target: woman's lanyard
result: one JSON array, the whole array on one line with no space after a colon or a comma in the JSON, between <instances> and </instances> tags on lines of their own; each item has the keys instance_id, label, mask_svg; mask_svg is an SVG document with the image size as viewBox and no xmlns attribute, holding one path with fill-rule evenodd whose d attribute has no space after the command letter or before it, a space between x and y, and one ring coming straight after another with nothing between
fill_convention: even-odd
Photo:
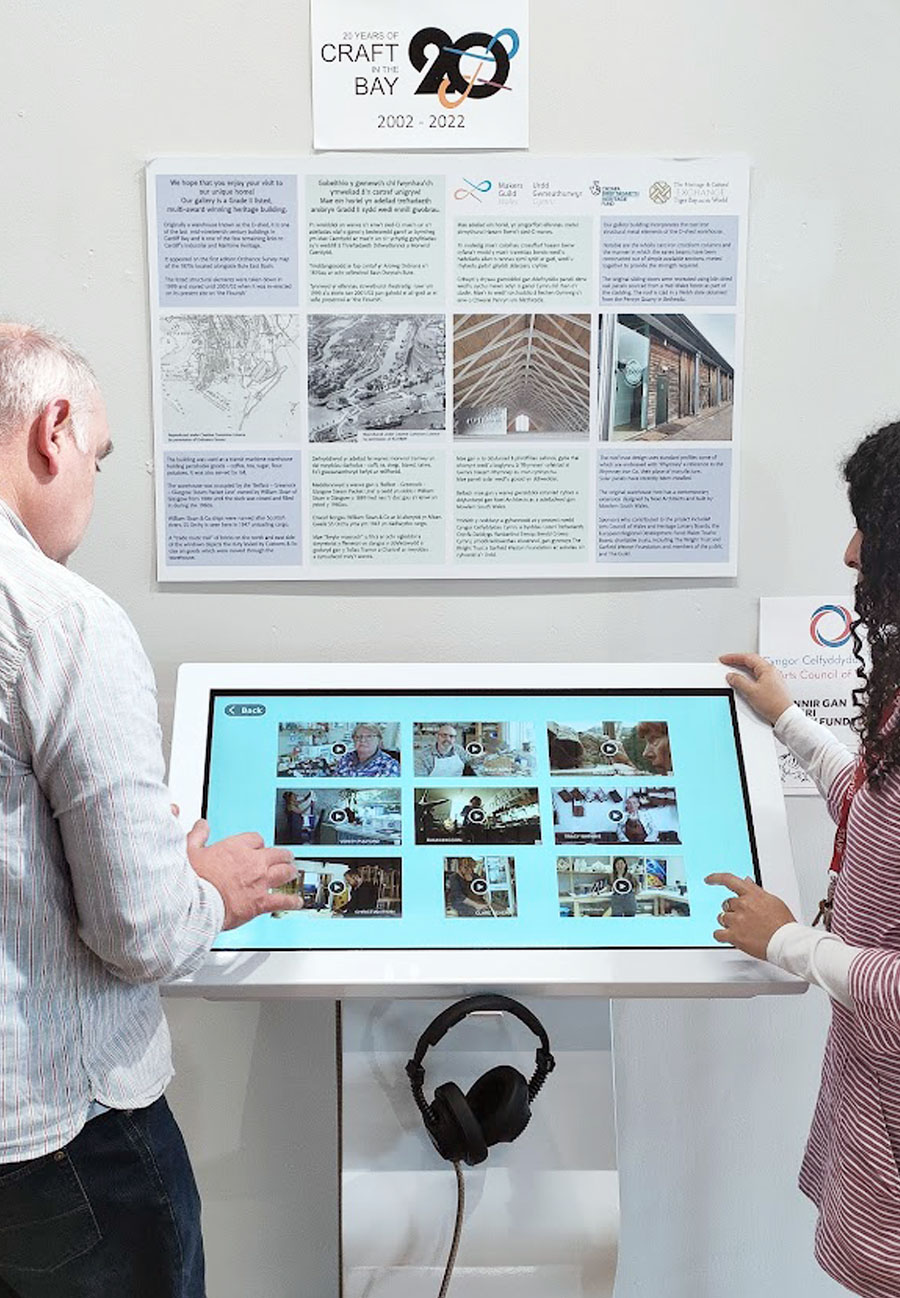
<instances>
[{"instance_id":1,"label":"woman's lanyard","mask_svg":"<svg viewBox=\"0 0 900 1298\"><path fill-rule=\"evenodd\" d=\"M839 875L842 868L846 847L849 816L854 798L866 782L867 772L864 759L861 755L856 763L851 781L844 793L841 804L835 837L832 857L829 868L829 880L826 895L819 903L818 911L813 921L813 927L822 921L826 930L830 931L832 926L834 896Z\"/></svg>"}]
</instances>

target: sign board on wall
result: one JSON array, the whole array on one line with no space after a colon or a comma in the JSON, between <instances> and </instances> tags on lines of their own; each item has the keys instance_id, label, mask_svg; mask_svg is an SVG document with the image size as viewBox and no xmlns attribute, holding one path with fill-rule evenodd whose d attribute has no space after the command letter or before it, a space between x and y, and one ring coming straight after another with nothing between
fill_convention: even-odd
<instances>
[{"instance_id":1,"label":"sign board on wall","mask_svg":"<svg viewBox=\"0 0 900 1298\"><path fill-rule=\"evenodd\" d=\"M385 0L374 6L370 0L313 0L311 39L314 143L316 149L479 149L528 148L528 0L465 0L452 4L444 0Z\"/></svg>"},{"instance_id":2,"label":"sign board on wall","mask_svg":"<svg viewBox=\"0 0 900 1298\"><path fill-rule=\"evenodd\" d=\"M858 682L851 629L855 615L847 597L765 597L760 600L759 652L777 666L786 680L796 703L818 722L834 730L839 739L852 748L858 745L851 723L856 712L851 695ZM785 794L815 794L816 787L784 745L778 744L779 762Z\"/></svg>"},{"instance_id":3,"label":"sign board on wall","mask_svg":"<svg viewBox=\"0 0 900 1298\"><path fill-rule=\"evenodd\" d=\"M723 576L736 572L735 508L738 479L748 167L741 158L538 158L513 154L453 157L337 154L300 159L171 159L153 163L147 176L160 580L266 580L454 577Z\"/></svg>"}]
</instances>

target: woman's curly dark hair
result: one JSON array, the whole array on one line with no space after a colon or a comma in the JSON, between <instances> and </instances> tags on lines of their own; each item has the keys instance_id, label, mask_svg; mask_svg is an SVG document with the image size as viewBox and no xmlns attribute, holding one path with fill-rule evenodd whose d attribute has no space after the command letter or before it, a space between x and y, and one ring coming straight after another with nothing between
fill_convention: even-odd
<instances>
[{"instance_id":1,"label":"woman's curly dark hair","mask_svg":"<svg viewBox=\"0 0 900 1298\"><path fill-rule=\"evenodd\" d=\"M859 711L854 724L861 738L868 780L877 786L887 774L900 767L900 726L884 727L885 718L892 710L900 690L900 422L884 426L866 437L842 465L852 511L862 538L860 568L856 588L856 619L852 627L854 652L860 684L853 691L853 700ZM872 667L866 668L859 628L865 627Z\"/></svg>"}]
</instances>

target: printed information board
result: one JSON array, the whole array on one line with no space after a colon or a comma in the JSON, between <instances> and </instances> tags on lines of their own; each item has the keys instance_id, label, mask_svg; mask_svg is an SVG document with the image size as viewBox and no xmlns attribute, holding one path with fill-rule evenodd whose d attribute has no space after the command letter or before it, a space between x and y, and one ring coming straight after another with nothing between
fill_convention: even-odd
<instances>
[{"instance_id":1,"label":"printed information board","mask_svg":"<svg viewBox=\"0 0 900 1298\"><path fill-rule=\"evenodd\" d=\"M461 577L720 576L736 572L736 506L748 169L742 161L607 158L547 159L496 154L456 158L328 156L292 162L173 160L155 162L148 171L159 575L162 581Z\"/></svg>"}]
</instances>

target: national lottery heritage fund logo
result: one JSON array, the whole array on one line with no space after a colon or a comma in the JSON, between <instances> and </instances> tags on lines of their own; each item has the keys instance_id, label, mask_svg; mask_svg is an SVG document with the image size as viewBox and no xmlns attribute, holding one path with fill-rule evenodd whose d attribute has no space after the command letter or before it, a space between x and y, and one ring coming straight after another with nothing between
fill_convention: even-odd
<instances>
[{"instance_id":1,"label":"national lottery heritage fund logo","mask_svg":"<svg viewBox=\"0 0 900 1298\"><path fill-rule=\"evenodd\" d=\"M814 643L820 647L834 649L842 648L851 640L853 615L846 607L836 604L824 604L817 607L811 616L809 630L810 636Z\"/></svg>"}]
</instances>

